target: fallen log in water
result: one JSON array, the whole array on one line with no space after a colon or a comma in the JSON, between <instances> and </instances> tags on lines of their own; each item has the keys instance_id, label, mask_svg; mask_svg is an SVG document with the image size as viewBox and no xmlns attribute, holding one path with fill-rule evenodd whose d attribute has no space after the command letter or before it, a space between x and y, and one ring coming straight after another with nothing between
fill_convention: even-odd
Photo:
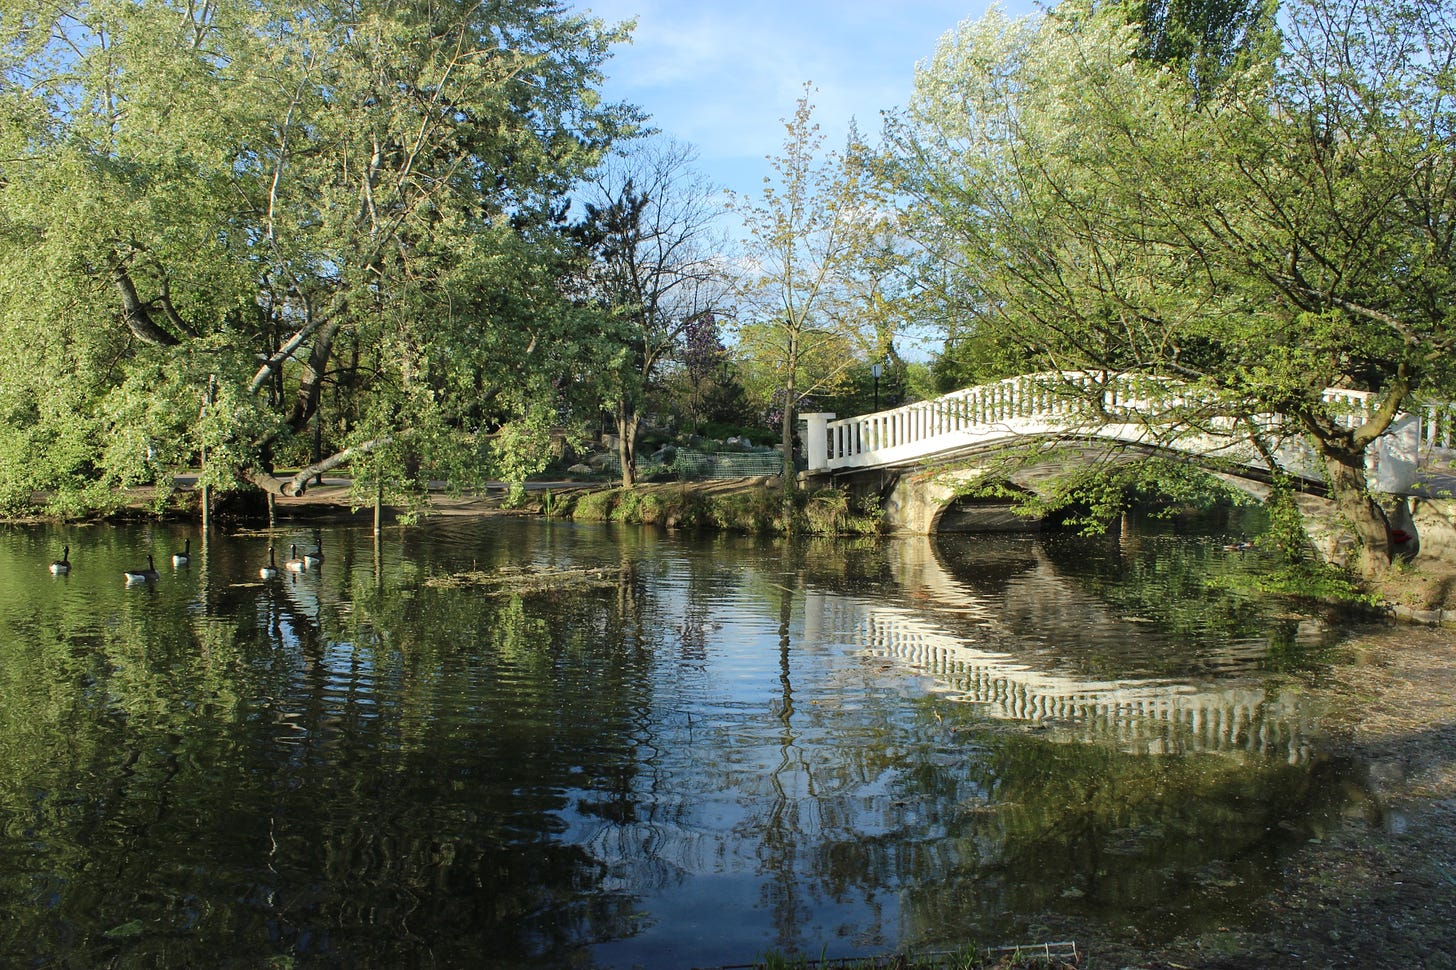
<instances>
[{"instance_id":1,"label":"fallen log in water","mask_svg":"<svg viewBox=\"0 0 1456 970\"><path fill-rule=\"evenodd\" d=\"M468 570L441 576L432 576L425 581L425 585L438 588L466 588L477 589L488 595L504 595L601 588L614 588L621 582L622 568L585 567L569 568L506 566L491 572Z\"/></svg>"}]
</instances>

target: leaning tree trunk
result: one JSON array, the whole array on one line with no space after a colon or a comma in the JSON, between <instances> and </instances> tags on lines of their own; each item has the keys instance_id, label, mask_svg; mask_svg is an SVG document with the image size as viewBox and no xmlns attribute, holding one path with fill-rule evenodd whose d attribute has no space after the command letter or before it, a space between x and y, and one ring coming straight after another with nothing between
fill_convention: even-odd
<instances>
[{"instance_id":1,"label":"leaning tree trunk","mask_svg":"<svg viewBox=\"0 0 1456 970\"><path fill-rule=\"evenodd\" d=\"M1354 531L1358 546L1354 563L1364 578L1376 578L1388 570L1392 562L1392 542L1386 517L1368 490L1364 452L1327 446L1322 451L1332 497L1340 513Z\"/></svg>"}]
</instances>

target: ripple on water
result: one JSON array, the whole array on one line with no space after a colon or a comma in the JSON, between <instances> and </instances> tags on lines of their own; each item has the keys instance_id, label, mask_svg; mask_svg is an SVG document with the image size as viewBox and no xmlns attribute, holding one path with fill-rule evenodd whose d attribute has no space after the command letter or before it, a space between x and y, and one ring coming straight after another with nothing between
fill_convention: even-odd
<instances>
[{"instance_id":1,"label":"ripple on water","mask_svg":"<svg viewBox=\"0 0 1456 970\"><path fill-rule=\"evenodd\" d=\"M450 519L374 536L357 527L281 528L273 541L324 544L326 567L267 584L255 577L264 535L218 536L148 591L124 589L113 569L180 536L131 528L72 537L74 574L0 601L0 883L0 948L26 962L108 963L200 963L222 951L252 965L281 957L338 965L622 966L745 963L778 943L833 957L1015 934L1032 919L1081 917L1158 932L1233 920L1240 901L1196 874L1237 870L1243 893L1276 876L1280 839L1297 840L1321 811L1340 811L1343 787L1312 768L1295 694L1254 696L1273 649L1324 635L1296 620L1291 627L1234 591L1228 570L1257 568L1254 556L1229 565L1187 543L1066 544L1036 539L787 544L531 521ZM610 588L495 597L426 586L440 572L507 567L608 569L621 579ZM0 574L33 566L62 536L0 537Z\"/></svg>"}]
</instances>

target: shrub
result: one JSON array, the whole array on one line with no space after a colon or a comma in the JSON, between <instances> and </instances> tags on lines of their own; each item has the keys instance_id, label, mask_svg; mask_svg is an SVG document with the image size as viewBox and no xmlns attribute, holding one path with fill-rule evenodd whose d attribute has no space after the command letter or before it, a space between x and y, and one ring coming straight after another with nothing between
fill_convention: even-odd
<instances>
[{"instance_id":1,"label":"shrub","mask_svg":"<svg viewBox=\"0 0 1456 970\"><path fill-rule=\"evenodd\" d=\"M619 489L592 491L578 495L570 513L573 519L584 521L607 521L613 518L621 493Z\"/></svg>"},{"instance_id":2,"label":"shrub","mask_svg":"<svg viewBox=\"0 0 1456 970\"><path fill-rule=\"evenodd\" d=\"M874 534L881 531L884 517L876 499L872 497L857 504L853 502L847 490L840 488L827 488L815 492L805 497L801 513L804 532L819 535Z\"/></svg>"}]
</instances>

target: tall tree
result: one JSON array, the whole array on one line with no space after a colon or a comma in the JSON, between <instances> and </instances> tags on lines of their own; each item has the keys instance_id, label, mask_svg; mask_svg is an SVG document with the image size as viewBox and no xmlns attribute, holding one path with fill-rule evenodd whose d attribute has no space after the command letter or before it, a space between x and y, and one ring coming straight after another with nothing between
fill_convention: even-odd
<instances>
[{"instance_id":1,"label":"tall tree","mask_svg":"<svg viewBox=\"0 0 1456 970\"><path fill-rule=\"evenodd\" d=\"M850 365L876 348L878 318L866 311L866 303L857 301L869 255L883 237L884 218L868 165L869 151L852 139L846 152L821 155L823 140L806 87L792 118L785 121L786 136L782 155L768 159L776 175L766 180L759 200L740 198L734 203L746 229L739 331L740 352L767 380L780 421L786 494L796 483L793 442L798 405L806 395L835 386L846 377Z\"/></svg>"},{"instance_id":2,"label":"tall tree","mask_svg":"<svg viewBox=\"0 0 1456 970\"><path fill-rule=\"evenodd\" d=\"M631 487L637 476L636 445L643 407L659 389L663 366L678 348L691 323L723 309L727 295L727 275L721 254L724 249L718 218L721 213L720 194L693 166L697 157L689 147L665 138L643 142L615 164L605 166L594 179L579 232L591 256L585 287L588 297L605 317L604 336L608 336L603 391L615 421L623 486Z\"/></svg>"},{"instance_id":3,"label":"tall tree","mask_svg":"<svg viewBox=\"0 0 1456 970\"><path fill-rule=\"evenodd\" d=\"M1216 418L1243 421L1257 447L1273 446L1249 417L1280 412L1308 437L1324 463L1332 494L1361 541L1361 569L1373 575L1390 563L1391 545L1383 514L1366 487L1364 449L1425 396L1452 391L1453 234L1456 230L1456 35L1450 8L1437 0L1295 0L1285 6L1278 49L1235 68L1210 94L1195 90L1198 79L1142 58L1142 31L1114 7L1068 0L1044 17L1010 20L996 11L948 36L917 81L917 97L892 134L930 246L954 260L954 297L984 338L1013 349L1028 369L1087 370L1177 379L1181 390L1170 414L1187 428ZM1330 386L1375 392L1369 413L1353 415L1320 396Z\"/></svg>"},{"instance_id":4,"label":"tall tree","mask_svg":"<svg viewBox=\"0 0 1456 970\"><path fill-rule=\"evenodd\" d=\"M25 349L1 361L0 435L35 462L35 472L7 468L11 497L35 486L97 502L114 486L159 479L207 455L206 476L225 486L244 480L274 492L301 492L314 473L369 457L395 468L404 457L463 470L486 432L540 400L573 344L573 319L555 284L561 249L551 223L565 193L633 123L636 112L599 102L600 65L622 32L568 13L552 0L317 3L147 4L99 0L56 5L8 4L0 30L0 99L9 122L0 133L0 320L8 347ZM279 464L309 466L292 476L273 473ZM315 427L328 453L310 457Z\"/></svg>"}]
</instances>

